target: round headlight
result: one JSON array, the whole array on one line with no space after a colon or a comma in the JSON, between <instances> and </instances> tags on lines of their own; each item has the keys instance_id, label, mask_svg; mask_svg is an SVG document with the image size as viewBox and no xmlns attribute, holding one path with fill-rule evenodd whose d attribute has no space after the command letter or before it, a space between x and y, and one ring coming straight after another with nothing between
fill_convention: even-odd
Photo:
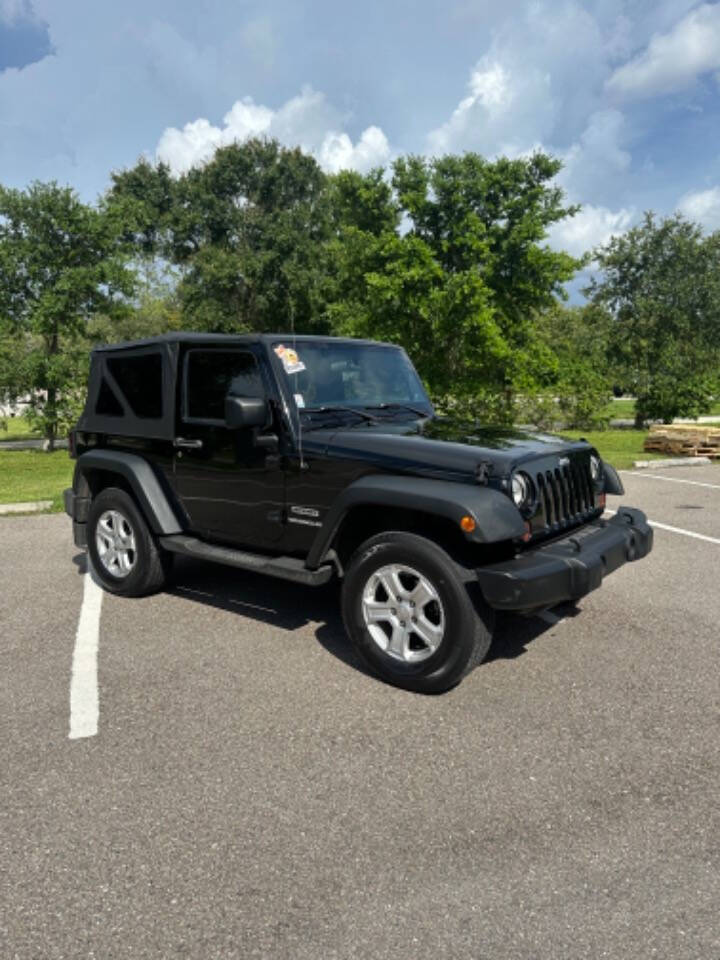
<instances>
[{"instance_id":1,"label":"round headlight","mask_svg":"<svg viewBox=\"0 0 720 960\"><path fill-rule=\"evenodd\" d=\"M516 506L521 510L527 508L531 503L533 496L532 482L526 473L518 472L513 475L511 486L512 498Z\"/></svg>"},{"instance_id":2,"label":"round headlight","mask_svg":"<svg viewBox=\"0 0 720 960\"><path fill-rule=\"evenodd\" d=\"M599 480L602 467L600 458L595 454L591 454L590 459L590 470L592 479L595 483Z\"/></svg>"}]
</instances>

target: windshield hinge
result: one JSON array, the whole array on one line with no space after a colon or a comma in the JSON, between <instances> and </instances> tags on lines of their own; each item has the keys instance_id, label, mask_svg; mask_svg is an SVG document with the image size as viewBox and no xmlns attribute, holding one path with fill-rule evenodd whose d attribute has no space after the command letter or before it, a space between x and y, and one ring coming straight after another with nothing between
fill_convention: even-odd
<instances>
[{"instance_id":1,"label":"windshield hinge","mask_svg":"<svg viewBox=\"0 0 720 960\"><path fill-rule=\"evenodd\" d=\"M476 478L477 482L484 485L488 484L489 477L493 471L493 466L491 462L483 460L476 467Z\"/></svg>"}]
</instances>

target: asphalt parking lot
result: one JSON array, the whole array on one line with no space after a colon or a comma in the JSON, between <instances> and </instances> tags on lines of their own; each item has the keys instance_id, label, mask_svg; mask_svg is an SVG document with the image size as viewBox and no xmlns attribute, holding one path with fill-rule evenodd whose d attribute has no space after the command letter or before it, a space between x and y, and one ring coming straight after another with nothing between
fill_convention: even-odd
<instances>
[{"instance_id":1,"label":"asphalt parking lot","mask_svg":"<svg viewBox=\"0 0 720 960\"><path fill-rule=\"evenodd\" d=\"M720 468L710 467L624 475L626 504L642 507L657 524L654 552L646 561L623 567L576 607L539 619L504 618L488 661L448 695L427 698L387 687L360 670L343 636L334 589L312 590L218 567L182 562L173 590L142 601L103 596L98 639L98 733L69 738L71 670L84 588L84 557L72 545L68 519L59 515L0 519L1 630L0 958L30 958L382 958L528 958L660 958L710 960L720 957Z\"/></svg>"}]
</instances>

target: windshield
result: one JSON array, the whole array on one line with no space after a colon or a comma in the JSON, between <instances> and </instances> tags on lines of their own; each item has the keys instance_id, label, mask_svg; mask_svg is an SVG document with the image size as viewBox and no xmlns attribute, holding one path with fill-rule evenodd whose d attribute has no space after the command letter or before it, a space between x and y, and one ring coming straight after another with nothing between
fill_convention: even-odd
<instances>
[{"instance_id":1,"label":"windshield","mask_svg":"<svg viewBox=\"0 0 720 960\"><path fill-rule=\"evenodd\" d=\"M298 341L293 348L287 341L274 344L274 350L281 360L299 408L309 411L325 408L374 408L393 407L395 412L409 404L408 416L416 415L412 408L419 408L422 415L431 414L432 407L418 376L403 350L392 346L332 341Z\"/></svg>"}]
</instances>

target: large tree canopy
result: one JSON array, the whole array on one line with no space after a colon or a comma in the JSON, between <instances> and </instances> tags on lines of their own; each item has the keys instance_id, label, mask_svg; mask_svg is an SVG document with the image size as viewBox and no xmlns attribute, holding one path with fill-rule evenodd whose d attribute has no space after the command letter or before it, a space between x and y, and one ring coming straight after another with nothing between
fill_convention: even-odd
<instances>
[{"instance_id":1,"label":"large tree canopy","mask_svg":"<svg viewBox=\"0 0 720 960\"><path fill-rule=\"evenodd\" d=\"M256 139L219 148L209 162L175 178L166 165L142 160L133 168L112 174L112 187L97 208L85 207L70 190L38 183L25 193L2 191L0 246L0 321L23 342L28 372L23 381L32 391L49 437L68 416L59 409L82 380L80 359L92 340L130 338L181 327L214 332L289 330L357 335L397 342L406 347L431 391L445 406L466 407L475 414L508 420L515 416L518 398L549 390L558 382L558 352L542 324L580 262L546 245L548 228L575 212L554 182L561 163L541 153L526 158L487 160L474 153L430 159L412 156L398 158L389 170L326 175L312 157L271 140Z\"/></svg>"},{"instance_id":2,"label":"large tree canopy","mask_svg":"<svg viewBox=\"0 0 720 960\"><path fill-rule=\"evenodd\" d=\"M608 309L613 318L610 346L611 361L620 369L625 381L637 395L636 416L639 423L651 419L670 421L677 416L695 417L709 408L713 393L717 393L720 364L720 232L704 237L699 226L678 215L659 220L648 212L642 224L612 240L596 253L601 275L593 280L586 292L593 302Z\"/></svg>"},{"instance_id":3,"label":"large tree canopy","mask_svg":"<svg viewBox=\"0 0 720 960\"><path fill-rule=\"evenodd\" d=\"M209 163L174 180L166 167L141 161L134 169L116 175L106 204L119 212L139 253L152 251L179 269L179 301L187 327L214 331L295 329L299 332L338 332L392 340L405 345L434 394L483 399L486 413L491 399L497 416L512 417L514 394L546 379L554 361L544 339L537 337L533 316L554 302L579 262L545 245L548 227L576 211L564 205L562 191L552 184L561 163L541 153L525 159L488 161L474 153L431 160L413 156L397 159L390 172L324 174L312 157L263 139L220 148Z\"/></svg>"},{"instance_id":4,"label":"large tree canopy","mask_svg":"<svg viewBox=\"0 0 720 960\"><path fill-rule=\"evenodd\" d=\"M218 149L211 161L173 181L166 166L142 161L132 170L116 174L106 204L120 214L128 226L128 235L145 252L151 251L180 268L179 299L188 326L201 330L220 332L287 328L294 322L297 329L325 331L321 290L325 277L321 259L328 234L326 178L314 159L298 150L283 149L276 141L252 140Z\"/></svg>"},{"instance_id":5,"label":"large tree canopy","mask_svg":"<svg viewBox=\"0 0 720 960\"><path fill-rule=\"evenodd\" d=\"M550 185L561 164L541 153L527 159L488 161L473 153L431 160L418 157L400 158L394 165L390 189L378 171L365 177L348 172L334 179L338 294L330 308L334 323L347 332L398 340L409 349L423 377L436 394L483 401L483 410L509 419L513 412L513 397L518 389L529 391L546 378L554 363L544 340L538 337L533 316L564 294L563 286L580 264L566 254L553 251L544 243L548 227L576 211L563 205L563 191Z\"/></svg>"},{"instance_id":6,"label":"large tree canopy","mask_svg":"<svg viewBox=\"0 0 720 960\"><path fill-rule=\"evenodd\" d=\"M3 362L12 368L12 394L29 393L33 411L52 447L59 427L68 423L76 411L77 392L83 389L87 367L87 335L89 319L100 312L110 315L124 307L124 298L133 292L133 274L125 267L126 256L119 242L119 225L114 218L80 202L73 190L50 184L33 183L25 192L0 187L0 333L4 341Z\"/></svg>"}]
</instances>

